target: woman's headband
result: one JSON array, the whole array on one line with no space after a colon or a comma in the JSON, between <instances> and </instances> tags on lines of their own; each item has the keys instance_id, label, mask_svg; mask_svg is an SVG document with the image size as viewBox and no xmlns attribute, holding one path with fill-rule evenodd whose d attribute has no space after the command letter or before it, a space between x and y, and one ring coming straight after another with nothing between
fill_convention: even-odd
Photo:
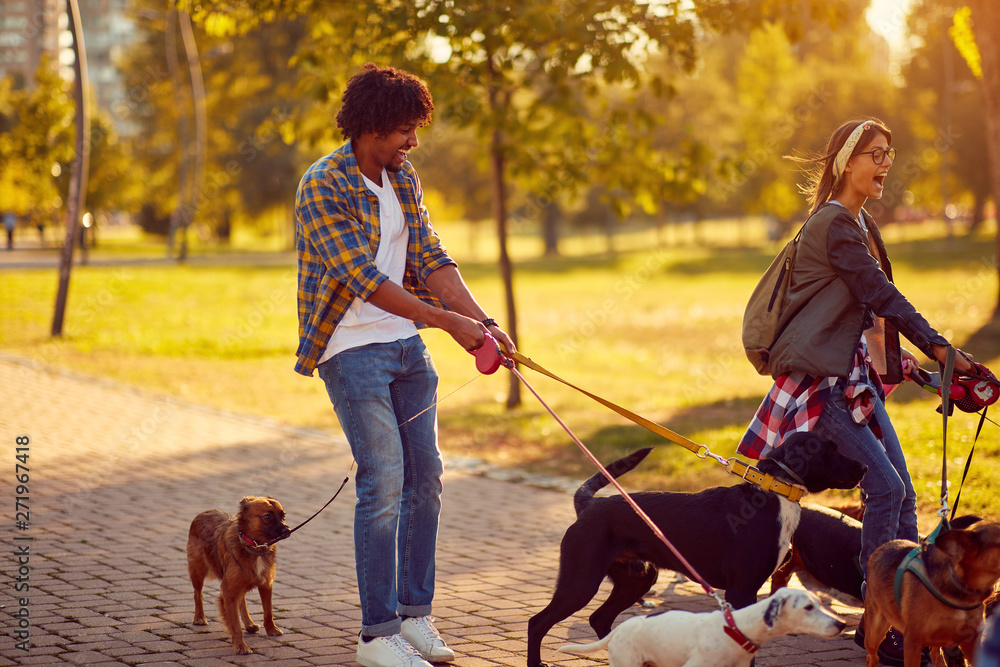
<instances>
[{"instance_id":1,"label":"woman's headband","mask_svg":"<svg viewBox=\"0 0 1000 667\"><path fill-rule=\"evenodd\" d=\"M852 132L843 146L837 154L833 166L834 183L838 182L842 176L849 160L863 132L871 128L874 122L869 120L860 123Z\"/></svg>"}]
</instances>

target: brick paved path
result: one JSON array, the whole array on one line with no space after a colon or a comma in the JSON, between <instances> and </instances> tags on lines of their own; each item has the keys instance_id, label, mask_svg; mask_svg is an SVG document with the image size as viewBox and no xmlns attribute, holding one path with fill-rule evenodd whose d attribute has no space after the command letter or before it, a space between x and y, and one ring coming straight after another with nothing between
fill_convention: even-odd
<instances>
[{"instance_id":1,"label":"brick paved path","mask_svg":"<svg viewBox=\"0 0 1000 667\"><path fill-rule=\"evenodd\" d=\"M98 380L37 368L25 361L0 355L0 434L6 459L2 465L3 576L0 664L162 664L202 666L221 664L352 665L360 618L355 589L352 541L353 484L315 520L279 547L274 613L283 637L247 636L255 655L235 656L225 638L214 603L218 583L207 585L208 627L192 627L193 601L186 570L185 539L192 516L211 507L233 512L240 496L269 493L283 502L291 526L305 519L328 499L352 463L340 435L299 431L266 420L222 413ZM455 666L524 665L526 620L548 602L555 574L559 539L573 517L570 497L565 493L458 472L448 472L439 554L435 613L442 633L459 655ZM848 638L783 637L769 642L758 655L757 665L862 665L864 653ZM557 626L546 640L542 656L554 665L579 667L607 663L554 652L565 640L592 641L586 610ZM30 436L30 527L15 530L14 446L18 435ZM30 547L28 604L30 651L16 648L19 604L11 585L19 569L13 551L26 543ZM694 583L671 583L671 573L662 574L655 599L672 608L711 610L715 605ZM856 623L860 610L836 604L835 609ZM260 606L255 592L248 595L251 613L260 622Z\"/></svg>"}]
</instances>

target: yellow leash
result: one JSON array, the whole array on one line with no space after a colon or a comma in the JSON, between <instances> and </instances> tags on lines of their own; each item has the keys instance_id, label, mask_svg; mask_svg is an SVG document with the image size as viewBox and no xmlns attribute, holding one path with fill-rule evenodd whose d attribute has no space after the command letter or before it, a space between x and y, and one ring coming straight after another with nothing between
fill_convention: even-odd
<instances>
[{"instance_id":1,"label":"yellow leash","mask_svg":"<svg viewBox=\"0 0 1000 667\"><path fill-rule=\"evenodd\" d=\"M516 362L563 384L585 395L638 425L673 443L681 446L696 454L701 459L712 458L725 466L727 471L765 490L775 492L797 503L804 495L804 489L786 483L770 475L766 474L736 458L725 458L715 454L705 445L699 444L648 419L571 383L556 375L519 352L510 353L502 353Z\"/></svg>"}]
</instances>

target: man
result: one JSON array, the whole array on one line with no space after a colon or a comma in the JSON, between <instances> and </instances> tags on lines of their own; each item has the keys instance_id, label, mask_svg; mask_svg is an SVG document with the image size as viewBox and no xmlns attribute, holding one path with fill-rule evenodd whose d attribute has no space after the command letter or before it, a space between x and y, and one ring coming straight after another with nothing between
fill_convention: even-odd
<instances>
[{"instance_id":1,"label":"man","mask_svg":"<svg viewBox=\"0 0 1000 667\"><path fill-rule=\"evenodd\" d=\"M13 250L13 239L18 219L16 214L12 212L8 212L4 214L3 219L4 226L7 234L7 250Z\"/></svg>"},{"instance_id":2,"label":"man","mask_svg":"<svg viewBox=\"0 0 1000 667\"><path fill-rule=\"evenodd\" d=\"M347 143L311 166L299 185L296 202L297 223L299 344L296 371L308 376L318 369L356 460L355 556L363 620L356 661L367 667L419 667L452 660L455 654L441 639L430 618L434 587L434 565L440 504L442 464L437 442L436 396L437 374L417 331L417 325L445 329L465 350L482 346L487 331L512 352L514 344L478 304L430 224L416 172L406 157L417 144L416 129L429 123L434 103L425 85L410 73L368 64L348 81L336 121Z\"/></svg>"}]
</instances>

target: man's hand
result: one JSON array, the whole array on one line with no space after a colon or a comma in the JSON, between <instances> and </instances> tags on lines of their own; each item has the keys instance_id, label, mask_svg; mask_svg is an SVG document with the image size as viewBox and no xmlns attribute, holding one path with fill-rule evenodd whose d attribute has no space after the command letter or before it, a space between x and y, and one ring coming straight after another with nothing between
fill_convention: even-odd
<instances>
[{"instance_id":1,"label":"man's hand","mask_svg":"<svg viewBox=\"0 0 1000 667\"><path fill-rule=\"evenodd\" d=\"M439 311L436 323L431 324L444 330L460 345L468 351L474 351L483 345L485 341L485 327L479 322L469 317L450 311Z\"/></svg>"},{"instance_id":2,"label":"man's hand","mask_svg":"<svg viewBox=\"0 0 1000 667\"><path fill-rule=\"evenodd\" d=\"M516 352L516 348L510 336L498 326L494 325L485 328L501 346L504 353L510 355Z\"/></svg>"}]
</instances>

